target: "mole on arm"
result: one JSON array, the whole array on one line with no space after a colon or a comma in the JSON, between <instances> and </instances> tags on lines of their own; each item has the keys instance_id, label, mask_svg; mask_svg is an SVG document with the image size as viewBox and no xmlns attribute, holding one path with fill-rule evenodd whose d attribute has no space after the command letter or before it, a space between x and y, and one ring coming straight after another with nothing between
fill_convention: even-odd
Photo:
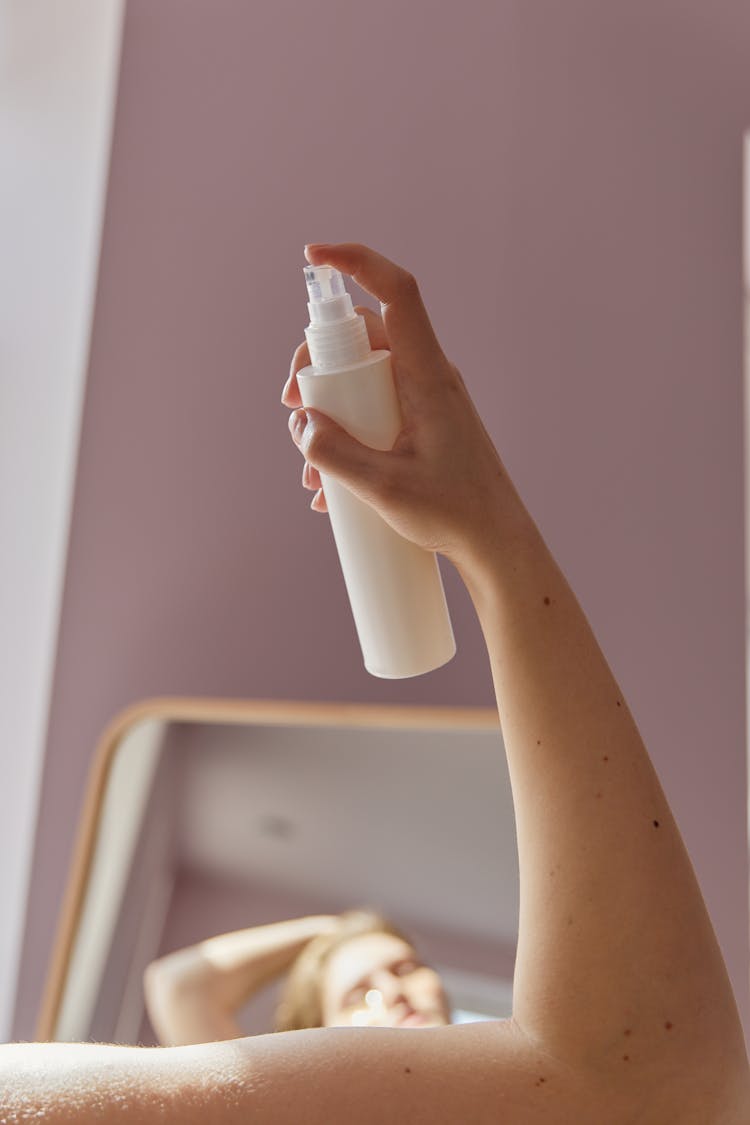
<instances>
[{"instance_id":1,"label":"mole on arm","mask_svg":"<svg viewBox=\"0 0 750 1125\"><path fill-rule=\"evenodd\" d=\"M550 598L547 596L545 596L543 600L545 605L549 605L550 603Z\"/></svg>"},{"instance_id":2,"label":"mole on arm","mask_svg":"<svg viewBox=\"0 0 750 1125\"><path fill-rule=\"evenodd\" d=\"M658 820L654 820L653 823L654 827L657 828L660 826L660 825Z\"/></svg>"},{"instance_id":3,"label":"mole on arm","mask_svg":"<svg viewBox=\"0 0 750 1125\"><path fill-rule=\"evenodd\" d=\"M411 1073L411 1069L409 1067L405 1067L405 1071L403 1071L407 1074L409 1074Z\"/></svg>"}]
</instances>

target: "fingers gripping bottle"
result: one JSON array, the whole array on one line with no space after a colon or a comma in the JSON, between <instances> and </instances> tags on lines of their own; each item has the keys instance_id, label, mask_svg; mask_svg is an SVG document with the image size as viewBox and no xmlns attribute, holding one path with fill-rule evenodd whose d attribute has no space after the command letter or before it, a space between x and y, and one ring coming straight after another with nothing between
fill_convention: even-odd
<instances>
[{"instance_id":1,"label":"fingers gripping bottle","mask_svg":"<svg viewBox=\"0 0 750 1125\"><path fill-rule=\"evenodd\" d=\"M329 474L320 473L327 507L366 669L379 678L402 678L419 675L440 667L453 657L456 647L436 555L399 535L371 506L362 501ZM310 324L305 331L312 364L298 372L297 379L303 405L324 412L362 443L379 450L391 450L402 424L391 368L391 354L388 350L371 351L364 318L356 313L340 272L329 266L307 266L304 271L308 291Z\"/></svg>"}]
</instances>

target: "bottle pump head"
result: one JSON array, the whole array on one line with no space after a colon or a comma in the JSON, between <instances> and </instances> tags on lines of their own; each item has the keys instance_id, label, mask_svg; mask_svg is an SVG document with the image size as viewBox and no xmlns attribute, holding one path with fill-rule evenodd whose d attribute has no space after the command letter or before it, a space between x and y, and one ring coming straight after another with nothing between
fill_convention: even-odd
<instances>
[{"instance_id":1,"label":"bottle pump head","mask_svg":"<svg viewBox=\"0 0 750 1125\"><path fill-rule=\"evenodd\" d=\"M308 309L312 323L328 323L355 315L351 299L345 287L342 274L331 266L309 266L305 267L304 272L309 298Z\"/></svg>"},{"instance_id":2,"label":"bottle pump head","mask_svg":"<svg viewBox=\"0 0 750 1125\"><path fill-rule=\"evenodd\" d=\"M311 322L305 332L309 348L312 367L321 372L337 370L351 366L368 358L371 350L364 318L355 312L350 295L346 289L341 272L330 266L322 265L316 266L308 265L303 269L309 298L307 306Z\"/></svg>"}]
</instances>

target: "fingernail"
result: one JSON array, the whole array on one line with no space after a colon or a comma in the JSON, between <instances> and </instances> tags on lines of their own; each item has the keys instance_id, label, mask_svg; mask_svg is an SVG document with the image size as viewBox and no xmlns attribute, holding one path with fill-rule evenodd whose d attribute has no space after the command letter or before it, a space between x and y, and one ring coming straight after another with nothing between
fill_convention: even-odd
<instances>
[{"instance_id":1,"label":"fingernail","mask_svg":"<svg viewBox=\"0 0 750 1125\"><path fill-rule=\"evenodd\" d=\"M292 435L295 442L299 443L304 432L307 422L307 416L305 410L297 410L290 415L289 424Z\"/></svg>"},{"instance_id":2,"label":"fingernail","mask_svg":"<svg viewBox=\"0 0 750 1125\"><path fill-rule=\"evenodd\" d=\"M304 253L309 262L309 252L323 249L327 248L329 244L306 244L304 248Z\"/></svg>"}]
</instances>

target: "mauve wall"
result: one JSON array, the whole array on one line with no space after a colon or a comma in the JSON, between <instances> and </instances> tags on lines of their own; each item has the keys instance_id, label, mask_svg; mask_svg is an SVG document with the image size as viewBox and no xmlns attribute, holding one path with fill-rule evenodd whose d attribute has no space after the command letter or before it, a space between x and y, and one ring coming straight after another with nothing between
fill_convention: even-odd
<instances>
[{"instance_id":1,"label":"mauve wall","mask_svg":"<svg viewBox=\"0 0 750 1125\"><path fill-rule=\"evenodd\" d=\"M614 5L594 0L470 0L447 6L424 0L383 0L376 5L274 0L274 4L129 0L82 442L15 1035L31 1034L85 777L97 735L113 714L135 699L165 693L488 705L493 698L486 656L470 604L451 571L446 577L460 651L450 666L422 679L397 683L372 679L363 670L326 519L310 512L279 394L305 321L302 243L349 239L368 242L415 272L447 353L458 363L520 491L580 598L642 730L693 859L746 1019L748 1015L748 873L746 827L741 320L741 134L750 123L750 9L744 0L632 0Z\"/></svg>"}]
</instances>

